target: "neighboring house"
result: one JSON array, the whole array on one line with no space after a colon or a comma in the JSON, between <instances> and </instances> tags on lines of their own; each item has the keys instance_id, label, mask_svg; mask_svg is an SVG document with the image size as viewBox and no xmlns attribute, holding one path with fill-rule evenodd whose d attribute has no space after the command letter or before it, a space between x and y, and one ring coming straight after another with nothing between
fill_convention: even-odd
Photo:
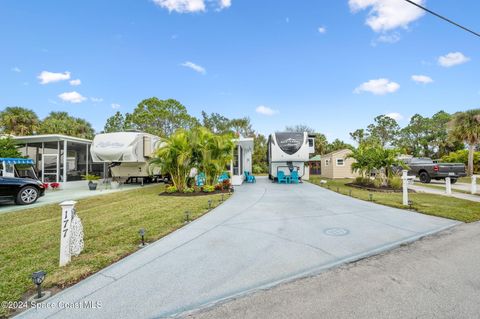
<instances>
[{"instance_id":1,"label":"neighboring house","mask_svg":"<svg viewBox=\"0 0 480 319\"><path fill-rule=\"evenodd\" d=\"M346 178L354 178L360 175L352 172L351 166L355 160L351 158L346 159L347 155L351 153L351 150L347 149L343 149L341 150L335 151L325 155L322 155L321 160L321 176L327 178L335 179Z\"/></svg>"},{"instance_id":2,"label":"neighboring house","mask_svg":"<svg viewBox=\"0 0 480 319\"><path fill-rule=\"evenodd\" d=\"M321 161L322 157L321 155L317 155L311 158L310 159L308 163L310 174L311 175L321 175Z\"/></svg>"}]
</instances>

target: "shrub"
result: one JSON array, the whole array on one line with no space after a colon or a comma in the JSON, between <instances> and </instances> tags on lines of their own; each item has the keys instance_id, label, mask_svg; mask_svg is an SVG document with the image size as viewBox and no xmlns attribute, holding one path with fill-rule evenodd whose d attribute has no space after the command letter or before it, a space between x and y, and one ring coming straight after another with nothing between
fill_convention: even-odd
<instances>
[{"instance_id":1,"label":"shrub","mask_svg":"<svg viewBox=\"0 0 480 319\"><path fill-rule=\"evenodd\" d=\"M192 187L186 187L185 189L184 187L183 193L192 193L196 190Z\"/></svg>"},{"instance_id":2,"label":"shrub","mask_svg":"<svg viewBox=\"0 0 480 319\"><path fill-rule=\"evenodd\" d=\"M394 189L401 189L403 184L402 179L398 176L394 175L396 176L393 176L389 177L388 182L388 186Z\"/></svg>"},{"instance_id":3,"label":"shrub","mask_svg":"<svg viewBox=\"0 0 480 319\"><path fill-rule=\"evenodd\" d=\"M178 191L177 187L172 185L173 186L167 186L165 191L170 194L174 193Z\"/></svg>"},{"instance_id":4,"label":"shrub","mask_svg":"<svg viewBox=\"0 0 480 319\"><path fill-rule=\"evenodd\" d=\"M372 183L375 188L381 188L383 183L382 184L382 179L380 177L376 177L372 182Z\"/></svg>"},{"instance_id":5,"label":"shrub","mask_svg":"<svg viewBox=\"0 0 480 319\"><path fill-rule=\"evenodd\" d=\"M231 184L230 180L224 180L222 183L222 189L225 190L229 190L231 188Z\"/></svg>"},{"instance_id":6,"label":"shrub","mask_svg":"<svg viewBox=\"0 0 480 319\"><path fill-rule=\"evenodd\" d=\"M205 185L204 187L203 185L202 191L206 193L211 193L215 191L215 186L209 185Z\"/></svg>"},{"instance_id":7,"label":"shrub","mask_svg":"<svg viewBox=\"0 0 480 319\"><path fill-rule=\"evenodd\" d=\"M214 188L216 191L219 191L223 189L223 185L220 183L219 183L215 185Z\"/></svg>"}]
</instances>

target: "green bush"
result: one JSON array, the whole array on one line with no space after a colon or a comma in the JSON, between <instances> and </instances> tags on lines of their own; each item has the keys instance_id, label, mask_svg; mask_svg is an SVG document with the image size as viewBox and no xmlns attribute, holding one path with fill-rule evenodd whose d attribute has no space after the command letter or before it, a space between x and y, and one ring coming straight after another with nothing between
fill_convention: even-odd
<instances>
[{"instance_id":1,"label":"green bush","mask_svg":"<svg viewBox=\"0 0 480 319\"><path fill-rule=\"evenodd\" d=\"M376 177L372 182L373 186L376 188L381 188L382 186L382 179L380 177Z\"/></svg>"},{"instance_id":2,"label":"green bush","mask_svg":"<svg viewBox=\"0 0 480 319\"><path fill-rule=\"evenodd\" d=\"M252 168L253 174L260 174L267 173L268 169L268 168L265 164L263 165L258 164L254 164Z\"/></svg>"},{"instance_id":3,"label":"green bush","mask_svg":"<svg viewBox=\"0 0 480 319\"><path fill-rule=\"evenodd\" d=\"M360 177L362 176L355 178L355 183L364 186L374 186L373 183L373 181L368 177Z\"/></svg>"},{"instance_id":4,"label":"green bush","mask_svg":"<svg viewBox=\"0 0 480 319\"><path fill-rule=\"evenodd\" d=\"M172 185L173 186L167 186L165 191L170 194L173 193L178 192L178 191L177 187L176 187Z\"/></svg>"},{"instance_id":5,"label":"green bush","mask_svg":"<svg viewBox=\"0 0 480 319\"><path fill-rule=\"evenodd\" d=\"M202 191L203 189L203 192L207 193L211 193L215 191L215 186L209 185L204 185Z\"/></svg>"},{"instance_id":6,"label":"green bush","mask_svg":"<svg viewBox=\"0 0 480 319\"><path fill-rule=\"evenodd\" d=\"M388 182L388 186L394 189L401 189L402 187L402 179L398 176L394 175L394 176L389 177Z\"/></svg>"},{"instance_id":7,"label":"green bush","mask_svg":"<svg viewBox=\"0 0 480 319\"><path fill-rule=\"evenodd\" d=\"M183 193L192 193L196 190L192 187L186 187L185 189L184 187Z\"/></svg>"}]
</instances>

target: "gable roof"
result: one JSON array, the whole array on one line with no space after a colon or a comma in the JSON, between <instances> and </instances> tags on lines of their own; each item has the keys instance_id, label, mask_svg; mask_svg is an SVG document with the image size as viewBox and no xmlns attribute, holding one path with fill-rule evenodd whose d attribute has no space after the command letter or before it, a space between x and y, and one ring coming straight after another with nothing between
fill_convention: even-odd
<instances>
[{"instance_id":1,"label":"gable roof","mask_svg":"<svg viewBox=\"0 0 480 319\"><path fill-rule=\"evenodd\" d=\"M331 152L327 154L323 155L324 157L331 156L335 154L347 151L351 151L350 149L344 148L346 149L342 149Z\"/></svg>"}]
</instances>

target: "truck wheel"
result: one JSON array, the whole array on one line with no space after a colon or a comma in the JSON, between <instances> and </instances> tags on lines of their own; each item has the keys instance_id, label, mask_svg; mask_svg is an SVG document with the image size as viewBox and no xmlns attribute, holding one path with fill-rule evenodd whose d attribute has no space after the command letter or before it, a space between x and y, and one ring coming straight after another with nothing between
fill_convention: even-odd
<instances>
[{"instance_id":1,"label":"truck wheel","mask_svg":"<svg viewBox=\"0 0 480 319\"><path fill-rule=\"evenodd\" d=\"M451 178L451 184L455 184L457 181L457 179L455 178Z\"/></svg>"},{"instance_id":2,"label":"truck wheel","mask_svg":"<svg viewBox=\"0 0 480 319\"><path fill-rule=\"evenodd\" d=\"M431 179L428 173L426 172L422 172L421 174L420 172L419 178L420 176L420 181L423 183L430 183Z\"/></svg>"},{"instance_id":3,"label":"truck wheel","mask_svg":"<svg viewBox=\"0 0 480 319\"><path fill-rule=\"evenodd\" d=\"M31 186L27 186L23 188L18 192L15 202L20 205L24 205L33 204L38 198L38 191L35 187Z\"/></svg>"}]
</instances>

